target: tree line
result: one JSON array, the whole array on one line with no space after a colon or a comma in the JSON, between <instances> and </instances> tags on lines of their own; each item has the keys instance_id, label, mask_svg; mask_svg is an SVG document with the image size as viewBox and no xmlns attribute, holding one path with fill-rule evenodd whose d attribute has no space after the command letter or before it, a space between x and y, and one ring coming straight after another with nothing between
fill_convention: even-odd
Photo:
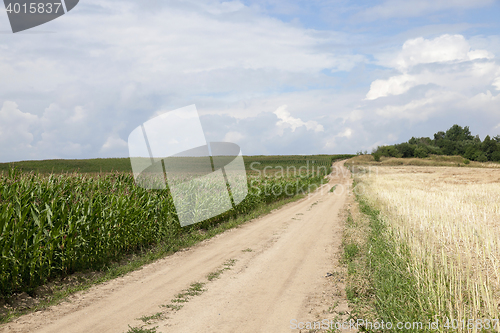
<instances>
[{"instance_id":1,"label":"tree line","mask_svg":"<svg viewBox=\"0 0 500 333\"><path fill-rule=\"evenodd\" d=\"M403 158L410 157L424 158L430 155L459 155L467 159L480 162L493 161L500 162L500 135L491 138L488 134L482 142L478 135L474 136L471 133L468 126L462 127L455 124L445 132L441 131L435 133L433 139L428 137L412 138L406 142L400 144L380 146L375 149L372 154L377 162L382 156Z\"/></svg>"}]
</instances>

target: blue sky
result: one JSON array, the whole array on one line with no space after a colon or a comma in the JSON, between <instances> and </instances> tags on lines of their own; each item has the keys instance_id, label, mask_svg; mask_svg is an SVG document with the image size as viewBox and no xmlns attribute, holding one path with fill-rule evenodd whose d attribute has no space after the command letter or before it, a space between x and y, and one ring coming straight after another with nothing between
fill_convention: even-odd
<instances>
[{"instance_id":1,"label":"blue sky","mask_svg":"<svg viewBox=\"0 0 500 333\"><path fill-rule=\"evenodd\" d=\"M11 34L6 11L0 9L0 161L64 158L128 157L127 138L133 129L159 113L195 104L199 112L207 140L236 142L245 154L290 154L349 153L408 140L413 136L429 136L456 123L466 126L481 137L500 134L500 4L492 0L376 1L332 1L326 0L292 1L266 0L246 1L187 0L183 1L84 1L63 17L25 32Z\"/></svg>"}]
</instances>

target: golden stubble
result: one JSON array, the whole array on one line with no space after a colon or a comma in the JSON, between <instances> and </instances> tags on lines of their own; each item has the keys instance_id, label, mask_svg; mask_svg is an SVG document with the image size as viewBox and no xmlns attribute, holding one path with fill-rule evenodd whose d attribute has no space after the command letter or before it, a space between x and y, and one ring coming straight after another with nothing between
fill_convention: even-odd
<instances>
[{"instance_id":1,"label":"golden stubble","mask_svg":"<svg viewBox=\"0 0 500 333\"><path fill-rule=\"evenodd\" d=\"M436 167L423 167L405 166L403 167L378 167L367 173L359 173L356 177L358 183L356 191L366 197L369 202L381 211L383 218L390 227L393 237L399 238L408 244L410 251L411 263L408 269L412 271L417 279L419 286L430 298L421 300L441 318L447 317L451 320L488 319L499 318L500 292L500 170L472 168Z\"/></svg>"}]
</instances>

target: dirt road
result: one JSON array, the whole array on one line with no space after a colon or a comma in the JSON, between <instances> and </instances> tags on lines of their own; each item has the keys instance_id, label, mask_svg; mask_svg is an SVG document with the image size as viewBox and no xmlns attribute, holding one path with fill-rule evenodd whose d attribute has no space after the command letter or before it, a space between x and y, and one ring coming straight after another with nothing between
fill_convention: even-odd
<instances>
[{"instance_id":1,"label":"dirt road","mask_svg":"<svg viewBox=\"0 0 500 333\"><path fill-rule=\"evenodd\" d=\"M254 220L193 247L146 266L139 270L72 296L66 302L43 311L32 313L0 327L0 332L83 332L87 333L126 332L129 328L144 325L138 318L162 312L164 317L145 327L158 327L156 332L274 332L299 332L308 321L334 318L333 308L341 313L347 310L340 270L337 264L337 256L342 236L342 220L339 216L347 197L350 177L339 172L315 195L287 205L263 217ZM203 282L205 291L183 303L170 302L180 293L195 282ZM228 260L234 260L234 265L222 271L218 279L207 281L207 274L224 268ZM184 306L178 310L162 307L167 304ZM335 184L339 184L334 194L328 191ZM341 161L335 164L338 171L344 168Z\"/></svg>"}]
</instances>

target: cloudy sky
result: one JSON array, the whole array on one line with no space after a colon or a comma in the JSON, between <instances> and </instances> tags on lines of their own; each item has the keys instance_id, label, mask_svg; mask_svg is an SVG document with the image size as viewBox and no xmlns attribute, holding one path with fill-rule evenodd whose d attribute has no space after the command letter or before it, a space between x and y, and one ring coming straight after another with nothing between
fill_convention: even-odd
<instances>
[{"instance_id":1,"label":"cloudy sky","mask_svg":"<svg viewBox=\"0 0 500 333\"><path fill-rule=\"evenodd\" d=\"M13 34L4 7L0 11L0 162L23 160L64 158L128 157L127 137L135 128L159 113L196 104L207 141L227 141L240 144L244 154L288 154L349 153L408 140L413 136L429 136L456 123L467 127L482 137L500 133L500 3L492 0L409 0L401 1L287 0L226 1L208 0L143 0L139 1L83 0L68 14L36 28Z\"/></svg>"}]
</instances>

